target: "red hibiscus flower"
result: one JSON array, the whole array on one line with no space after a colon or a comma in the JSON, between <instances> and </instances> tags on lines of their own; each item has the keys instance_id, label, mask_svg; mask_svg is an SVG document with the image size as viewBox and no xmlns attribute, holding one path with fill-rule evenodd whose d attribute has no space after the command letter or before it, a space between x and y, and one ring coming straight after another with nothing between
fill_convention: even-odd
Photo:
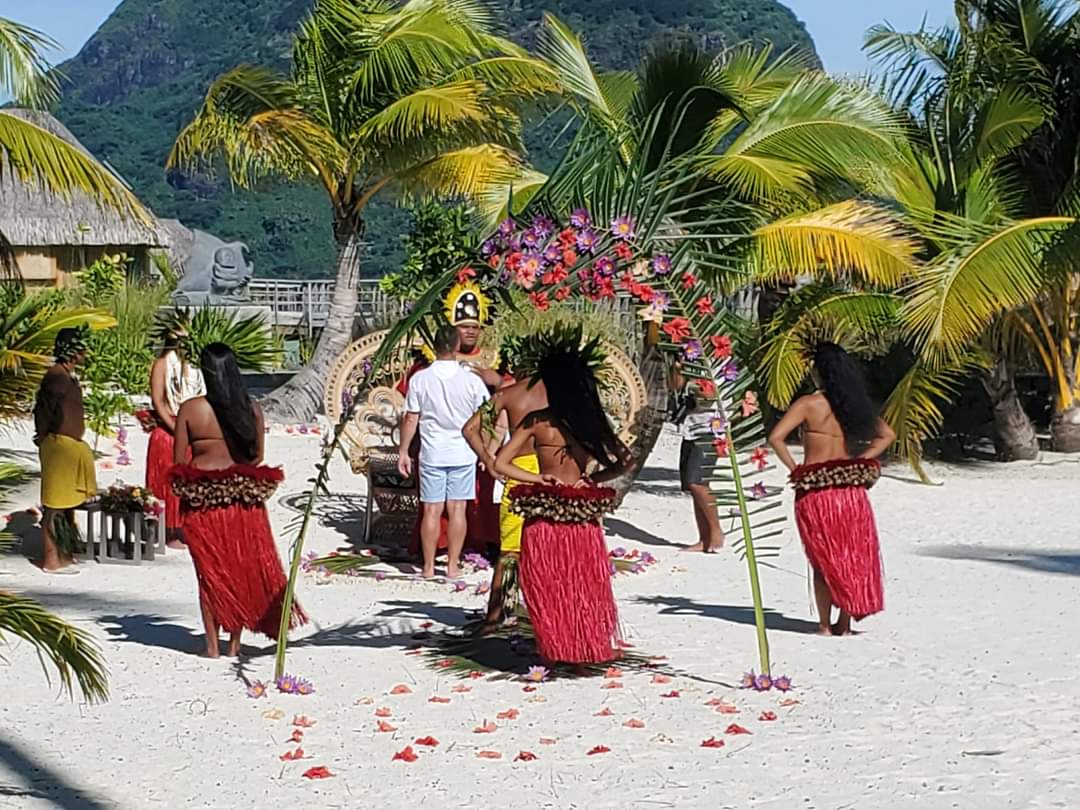
<instances>
[{"instance_id":1,"label":"red hibiscus flower","mask_svg":"<svg viewBox=\"0 0 1080 810\"><path fill-rule=\"evenodd\" d=\"M682 282L684 289L689 289L693 287L697 282L697 277L688 272L683 274L682 278Z\"/></svg>"},{"instance_id":2,"label":"red hibiscus flower","mask_svg":"<svg viewBox=\"0 0 1080 810\"><path fill-rule=\"evenodd\" d=\"M732 342L730 338L726 336L713 336L709 338L718 359L726 359L730 357L732 353Z\"/></svg>"},{"instance_id":3,"label":"red hibiscus flower","mask_svg":"<svg viewBox=\"0 0 1080 810\"><path fill-rule=\"evenodd\" d=\"M559 242L562 247L569 248L576 244L576 233L571 229L568 228L563 230L559 233Z\"/></svg>"},{"instance_id":4,"label":"red hibiscus flower","mask_svg":"<svg viewBox=\"0 0 1080 810\"><path fill-rule=\"evenodd\" d=\"M435 738L431 736L426 736L415 740L416 745L427 747L436 747L439 745L439 741Z\"/></svg>"},{"instance_id":5,"label":"red hibiscus flower","mask_svg":"<svg viewBox=\"0 0 1080 810\"><path fill-rule=\"evenodd\" d=\"M552 277L552 284L558 284L565 280L569 275L567 270L564 265L560 263L555 265L550 274Z\"/></svg>"},{"instance_id":6,"label":"red hibiscus flower","mask_svg":"<svg viewBox=\"0 0 1080 810\"><path fill-rule=\"evenodd\" d=\"M562 263L568 268L573 267L576 263L578 259L578 255L574 250L568 249L563 251L562 258Z\"/></svg>"},{"instance_id":7,"label":"red hibiscus flower","mask_svg":"<svg viewBox=\"0 0 1080 810\"><path fill-rule=\"evenodd\" d=\"M588 751L586 755L591 756L601 754L609 753L611 749L603 745L597 745Z\"/></svg>"},{"instance_id":8,"label":"red hibiscus flower","mask_svg":"<svg viewBox=\"0 0 1080 810\"><path fill-rule=\"evenodd\" d=\"M597 283L597 293L600 298L615 298L616 293L612 279L608 278L602 278Z\"/></svg>"},{"instance_id":9,"label":"red hibiscus flower","mask_svg":"<svg viewBox=\"0 0 1080 810\"><path fill-rule=\"evenodd\" d=\"M707 398L715 398L716 394L716 385L710 380L706 380L702 379L695 382L702 395Z\"/></svg>"},{"instance_id":10,"label":"red hibiscus flower","mask_svg":"<svg viewBox=\"0 0 1080 810\"><path fill-rule=\"evenodd\" d=\"M402 761L411 763L417 761L418 757L412 746L406 746L406 747L392 756L392 761Z\"/></svg>"},{"instance_id":11,"label":"red hibiscus flower","mask_svg":"<svg viewBox=\"0 0 1080 810\"><path fill-rule=\"evenodd\" d=\"M701 742L701 747L706 748L719 748L724 747L725 743L722 739L718 739L714 737L711 737Z\"/></svg>"},{"instance_id":12,"label":"red hibiscus flower","mask_svg":"<svg viewBox=\"0 0 1080 810\"><path fill-rule=\"evenodd\" d=\"M538 757L534 753L527 751L521 751L515 758L514 762L520 761L527 762L531 761L535 761Z\"/></svg>"},{"instance_id":13,"label":"red hibiscus flower","mask_svg":"<svg viewBox=\"0 0 1080 810\"><path fill-rule=\"evenodd\" d=\"M520 712L516 708L512 708L497 714L497 719L502 720L513 720L519 718Z\"/></svg>"},{"instance_id":14,"label":"red hibiscus flower","mask_svg":"<svg viewBox=\"0 0 1080 810\"><path fill-rule=\"evenodd\" d=\"M571 292L569 288L565 287L561 287L556 290L554 294L554 298L558 301L564 301L570 296Z\"/></svg>"},{"instance_id":15,"label":"red hibiscus flower","mask_svg":"<svg viewBox=\"0 0 1080 810\"><path fill-rule=\"evenodd\" d=\"M487 261L488 265L491 269L498 269L500 262L500 258L498 255L494 255L489 257Z\"/></svg>"},{"instance_id":16,"label":"red hibiscus flower","mask_svg":"<svg viewBox=\"0 0 1080 810\"><path fill-rule=\"evenodd\" d=\"M302 748L299 747L292 751L288 751L280 756L280 760L285 761L296 761L304 758L304 752Z\"/></svg>"},{"instance_id":17,"label":"red hibiscus flower","mask_svg":"<svg viewBox=\"0 0 1080 810\"><path fill-rule=\"evenodd\" d=\"M667 698L671 699L676 698L680 698L681 696L679 690L673 690L669 692L661 695L662 698Z\"/></svg>"},{"instance_id":18,"label":"red hibiscus flower","mask_svg":"<svg viewBox=\"0 0 1080 810\"><path fill-rule=\"evenodd\" d=\"M626 271L620 278L620 284L619 282L620 289L629 290L633 295L633 291L637 285L632 273Z\"/></svg>"},{"instance_id":19,"label":"red hibiscus flower","mask_svg":"<svg viewBox=\"0 0 1080 810\"><path fill-rule=\"evenodd\" d=\"M768 451L763 447L757 447L751 454L751 461L759 471L764 470L768 464Z\"/></svg>"},{"instance_id":20,"label":"red hibiscus flower","mask_svg":"<svg viewBox=\"0 0 1080 810\"><path fill-rule=\"evenodd\" d=\"M619 242L615 247L614 252L619 259L623 261L629 261L633 256L633 251L627 243L623 242Z\"/></svg>"},{"instance_id":21,"label":"red hibiscus flower","mask_svg":"<svg viewBox=\"0 0 1080 810\"><path fill-rule=\"evenodd\" d=\"M714 314L715 308L711 297L707 296L705 298L699 299L696 303L696 307L698 314L704 316Z\"/></svg>"},{"instance_id":22,"label":"red hibiscus flower","mask_svg":"<svg viewBox=\"0 0 1080 810\"><path fill-rule=\"evenodd\" d=\"M457 282L460 284L464 284L476 277L476 271L470 267L464 267L457 273Z\"/></svg>"},{"instance_id":23,"label":"red hibiscus flower","mask_svg":"<svg viewBox=\"0 0 1080 810\"><path fill-rule=\"evenodd\" d=\"M731 735L752 734L749 730L736 723L731 723L724 732L727 734Z\"/></svg>"},{"instance_id":24,"label":"red hibiscus flower","mask_svg":"<svg viewBox=\"0 0 1080 810\"><path fill-rule=\"evenodd\" d=\"M482 733L492 733L497 730L498 726L494 723L489 721L485 721L484 724L473 729L473 733L481 734Z\"/></svg>"},{"instance_id":25,"label":"red hibiscus flower","mask_svg":"<svg viewBox=\"0 0 1080 810\"><path fill-rule=\"evenodd\" d=\"M396 727L390 724L383 720L379 720L377 724L377 728L378 732L383 733L390 733L396 731Z\"/></svg>"},{"instance_id":26,"label":"red hibiscus flower","mask_svg":"<svg viewBox=\"0 0 1080 810\"><path fill-rule=\"evenodd\" d=\"M759 721L767 722L776 720L777 716L774 712L770 711L763 711L759 717Z\"/></svg>"},{"instance_id":27,"label":"red hibiscus flower","mask_svg":"<svg viewBox=\"0 0 1080 810\"><path fill-rule=\"evenodd\" d=\"M334 774L325 766L315 766L305 771L302 775L305 778L313 780L317 779L333 778Z\"/></svg>"},{"instance_id":28,"label":"red hibiscus flower","mask_svg":"<svg viewBox=\"0 0 1080 810\"><path fill-rule=\"evenodd\" d=\"M547 311L550 307L550 301L546 292L542 291L530 293L529 298L533 305L540 311Z\"/></svg>"},{"instance_id":29,"label":"red hibiscus flower","mask_svg":"<svg viewBox=\"0 0 1080 810\"><path fill-rule=\"evenodd\" d=\"M677 317L663 325L663 330L672 342L678 344L683 342L690 335L690 323L685 317Z\"/></svg>"},{"instance_id":30,"label":"red hibiscus flower","mask_svg":"<svg viewBox=\"0 0 1080 810\"><path fill-rule=\"evenodd\" d=\"M719 458L727 458L729 450L727 438L723 437L718 437L713 443L714 450Z\"/></svg>"}]
</instances>

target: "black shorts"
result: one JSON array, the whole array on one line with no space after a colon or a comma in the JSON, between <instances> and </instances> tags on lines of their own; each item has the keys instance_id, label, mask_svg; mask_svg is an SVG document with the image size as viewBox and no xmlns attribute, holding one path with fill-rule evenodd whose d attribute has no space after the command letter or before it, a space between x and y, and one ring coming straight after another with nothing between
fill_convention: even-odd
<instances>
[{"instance_id":1,"label":"black shorts","mask_svg":"<svg viewBox=\"0 0 1080 810\"><path fill-rule=\"evenodd\" d=\"M684 492L689 491L690 485L704 485L706 481L706 462L704 453L699 445L693 441L685 439L681 443L679 469L681 488Z\"/></svg>"}]
</instances>

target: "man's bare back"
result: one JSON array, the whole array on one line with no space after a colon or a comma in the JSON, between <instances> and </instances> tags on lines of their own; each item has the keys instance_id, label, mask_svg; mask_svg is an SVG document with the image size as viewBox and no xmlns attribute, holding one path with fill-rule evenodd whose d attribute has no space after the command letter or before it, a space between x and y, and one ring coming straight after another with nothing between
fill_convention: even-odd
<instances>
[{"instance_id":1,"label":"man's bare back","mask_svg":"<svg viewBox=\"0 0 1080 810\"><path fill-rule=\"evenodd\" d=\"M39 438L51 434L62 435L78 440L82 440L85 430L84 404L80 385L65 366L58 363L50 368L43 377L34 410L35 428Z\"/></svg>"},{"instance_id":2,"label":"man's bare back","mask_svg":"<svg viewBox=\"0 0 1080 810\"><path fill-rule=\"evenodd\" d=\"M494 470L494 456L505 432L514 430L532 413L548 407L546 388L540 380L531 385L529 379L517 381L497 390L494 395L488 408L477 412L469 421L463 429L463 434L474 451L488 470ZM501 429L494 439L489 435L485 435L484 410L493 412L494 420Z\"/></svg>"}]
</instances>

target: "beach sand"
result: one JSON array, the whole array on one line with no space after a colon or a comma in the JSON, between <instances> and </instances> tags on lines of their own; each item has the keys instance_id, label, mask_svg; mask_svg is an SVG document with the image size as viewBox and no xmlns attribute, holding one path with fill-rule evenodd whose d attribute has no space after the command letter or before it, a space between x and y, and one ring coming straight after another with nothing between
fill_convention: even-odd
<instances>
[{"instance_id":1,"label":"beach sand","mask_svg":"<svg viewBox=\"0 0 1080 810\"><path fill-rule=\"evenodd\" d=\"M201 633L194 574L186 552L174 552L136 568L85 563L79 576L50 578L14 551L0 558L0 587L32 596L99 639L110 669L111 701L100 706L70 700L46 682L32 647L15 639L3 649L4 698L0 704L0 807L121 808L375 807L383 808L512 806L522 808L1003 808L1080 806L1080 686L1076 623L1080 612L1079 467L1076 460L1050 456L1035 464L928 467L938 486L920 486L906 467L892 464L871 495L879 519L886 573L886 612L861 623L854 638L816 637L804 559L792 519L760 574L771 630L773 673L790 675L794 691L757 694L736 688L742 673L758 663L746 565L729 551L713 556L679 554L676 545L695 540L690 501L678 491L676 436L666 433L624 506L607 524L610 545L650 552L660 559L644 573L617 576L615 587L626 635L636 654L661 657L678 674L669 681L627 668L620 678L560 679L529 690L521 679L460 679L407 652L422 624L455 625L487 598L443 584L305 575L298 595L315 622L294 635L287 670L314 683L315 695L248 698L243 680L270 680L274 668L270 641L246 634L243 661L200 659ZM272 516L284 558L305 483L313 475L321 438L275 431L268 440L268 462L285 465L288 480L273 501ZM331 487L307 546L328 553L360 535L364 484L336 459ZM146 438L134 429L128 443L133 466L101 471L99 482L141 481ZM5 510L17 512L36 503L32 484L12 498ZM295 714L315 720L298 745L289 742ZM8 435L19 451L33 452L24 432ZM324 765L334 776L314 781L301 774ZM415 763L391 759L410 744L419 756ZM27 517L16 514L14 526L34 541ZM394 730L378 732L378 708ZM719 698L738 708L729 715L714 705ZM725 741L722 748L701 747L711 736ZM733 722L752 733L725 734ZM303 760L281 761L300 746ZM430 735L438 747L414 744Z\"/></svg>"}]
</instances>

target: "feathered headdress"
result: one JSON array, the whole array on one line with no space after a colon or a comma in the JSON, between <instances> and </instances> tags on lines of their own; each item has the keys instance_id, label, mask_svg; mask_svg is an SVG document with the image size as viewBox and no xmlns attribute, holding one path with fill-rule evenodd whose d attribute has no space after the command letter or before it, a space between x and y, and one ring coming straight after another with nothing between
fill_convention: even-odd
<instances>
[{"instance_id":1,"label":"feathered headdress","mask_svg":"<svg viewBox=\"0 0 1080 810\"><path fill-rule=\"evenodd\" d=\"M475 282L468 281L464 283L457 283L449 292L444 301L444 309L446 317L450 324L454 326L470 324L480 325L486 322L488 318L489 302L479 286Z\"/></svg>"},{"instance_id":2,"label":"feathered headdress","mask_svg":"<svg viewBox=\"0 0 1080 810\"><path fill-rule=\"evenodd\" d=\"M532 334L510 339L513 344L508 348L515 356L514 369L520 373L528 375L535 381L539 379L543 366L561 356L577 355L596 376L599 382L604 380L607 356L602 346L602 337L587 337L581 324L573 325L556 325Z\"/></svg>"}]
</instances>

